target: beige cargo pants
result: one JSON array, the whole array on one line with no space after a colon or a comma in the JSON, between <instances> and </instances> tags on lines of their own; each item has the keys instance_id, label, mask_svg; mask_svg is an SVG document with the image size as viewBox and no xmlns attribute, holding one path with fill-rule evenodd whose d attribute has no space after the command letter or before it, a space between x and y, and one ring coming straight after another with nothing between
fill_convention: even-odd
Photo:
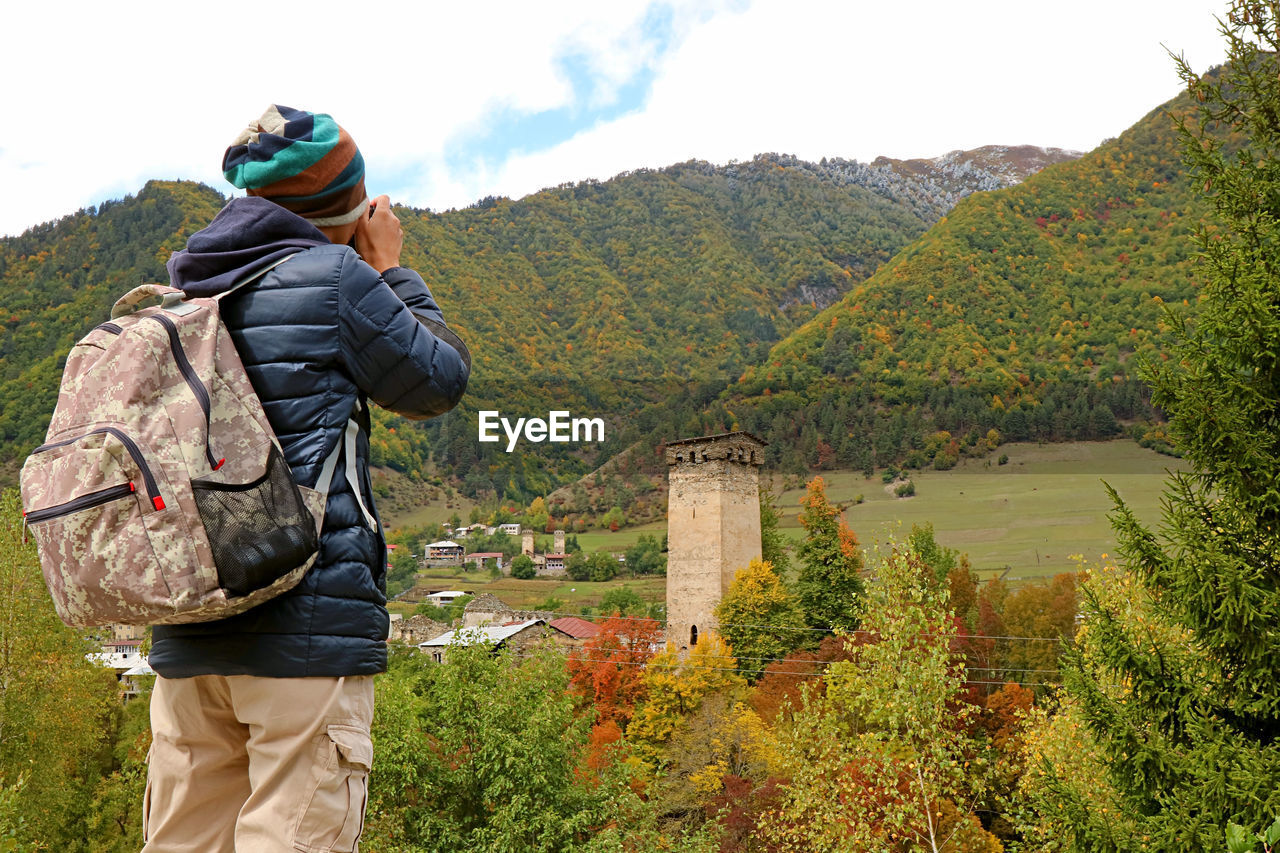
<instances>
[{"instance_id":1,"label":"beige cargo pants","mask_svg":"<svg viewBox=\"0 0 1280 853\"><path fill-rule=\"evenodd\" d=\"M373 677L276 679L248 676L199 676L179 679L157 678L150 709L153 736L143 814L144 853L282 853L356 850L363 823L372 750L370 735L373 705Z\"/></svg>"}]
</instances>

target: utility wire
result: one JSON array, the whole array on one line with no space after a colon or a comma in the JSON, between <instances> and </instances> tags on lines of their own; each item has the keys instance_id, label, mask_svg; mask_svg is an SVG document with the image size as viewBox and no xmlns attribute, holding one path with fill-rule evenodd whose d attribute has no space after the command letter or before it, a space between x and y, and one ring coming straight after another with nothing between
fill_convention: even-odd
<instances>
[{"instance_id":1,"label":"utility wire","mask_svg":"<svg viewBox=\"0 0 1280 853\"><path fill-rule=\"evenodd\" d=\"M738 667L718 666L681 662L667 664L636 661L618 661L607 659L598 660L577 658L586 663L610 663L620 666L633 666L673 670L678 669L693 669L707 671L717 671L738 672L742 671ZM824 669L802 672L779 673L791 677L819 677L826 674ZM975 680L965 679L961 682L966 685L991 685L1002 686L1009 681ZM1060 686L1058 682L1012 682L1024 686L1043 686L1047 687ZM512 653L513 658L530 659L538 656L536 652L521 651ZM749 672L763 672L763 670L745 670Z\"/></svg>"},{"instance_id":2,"label":"utility wire","mask_svg":"<svg viewBox=\"0 0 1280 853\"><path fill-rule=\"evenodd\" d=\"M578 613L538 610L529 610L524 612L547 613L559 617L574 617L597 624L602 621L615 620L630 622L650 623L654 625L666 625L670 621L648 617L632 617L616 615L583 615ZM983 639L1020 641L1065 642L1071 638L1065 637L1035 637L967 633L952 635L952 639ZM781 631L798 631L831 634L837 633L836 629L772 625L749 623L721 623L718 627L753 628ZM876 633L861 628L840 632L849 635L872 635ZM920 633L920 637L933 637L937 634Z\"/></svg>"}]
</instances>

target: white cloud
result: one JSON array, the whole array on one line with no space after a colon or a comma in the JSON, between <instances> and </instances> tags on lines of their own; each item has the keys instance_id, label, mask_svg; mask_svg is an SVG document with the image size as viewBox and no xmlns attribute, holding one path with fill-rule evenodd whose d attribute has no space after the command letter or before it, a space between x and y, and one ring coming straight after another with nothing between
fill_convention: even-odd
<instances>
[{"instance_id":1,"label":"white cloud","mask_svg":"<svg viewBox=\"0 0 1280 853\"><path fill-rule=\"evenodd\" d=\"M512 159L482 190L516 196L567 180L606 176L641 166L655 167L694 157L720 163L772 150L807 157L840 156L869 161L877 156L926 157L987 144L1030 144L1087 150L1122 131L1179 90L1179 83L1162 43L1185 52L1195 68L1204 68L1221 60L1222 53L1211 10L1200 3L1112 2L1089 0L1054 10L1012 2L974 4L918 3L906 8L877 3L828 3L758 0L747 13L708 20L666 59L646 109L584 133L552 149Z\"/></svg>"},{"instance_id":2,"label":"white cloud","mask_svg":"<svg viewBox=\"0 0 1280 853\"><path fill-rule=\"evenodd\" d=\"M762 0L722 3L673 0L674 49L660 56L640 27L654 0L456 3L396 2L225 5L196 9L186 4L148 0L123 7L88 2L23 4L5 12L8 43L0 58L7 105L0 119L0 235L136 189L149 177L201 179L223 189L218 160L234 132L272 101L331 112L354 134L369 160L371 186L399 179L406 202L440 208L468 203L486 194L519 195L559 183L696 157L721 162L775 149L809 157L933 156L954 148L993 143L1027 143L1086 149L1119 132L1177 90L1178 84L1159 42L1184 49L1199 68L1222 56L1209 3L1085 0L1057 7L1009 1L959 4L932 0L904 6L858 0ZM467 160L464 144L498 109L533 112L565 106L575 96L559 62L566 55L580 55L599 77L592 97L598 106L648 63L658 74L645 107L546 150L521 154L493 167Z\"/></svg>"}]
</instances>

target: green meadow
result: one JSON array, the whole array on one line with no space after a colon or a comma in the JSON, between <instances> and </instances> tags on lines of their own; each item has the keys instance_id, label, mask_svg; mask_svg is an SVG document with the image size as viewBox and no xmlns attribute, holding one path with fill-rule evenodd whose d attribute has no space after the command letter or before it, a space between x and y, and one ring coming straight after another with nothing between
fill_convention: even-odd
<instances>
[{"instance_id":1,"label":"green meadow","mask_svg":"<svg viewBox=\"0 0 1280 853\"><path fill-rule=\"evenodd\" d=\"M1182 467L1183 461L1147 450L1130 441L1004 445L986 459L966 459L949 471L928 470L909 472L917 495L898 499L878 473L872 479L851 471L823 471L829 500L845 507L845 518L865 548L906 537L913 525L932 523L938 543L967 554L974 569L985 579L1003 575L1010 580L1039 577L1077 569L1079 559L1095 563L1114 551L1114 537L1106 514L1112 509L1103 482L1110 483L1143 521L1158 527L1161 492L1169 471ZM523 580L508 578L490 581L486 573L439 570L419 576L431 588L494 593L516 609L531 607L553 597L562 600L566 612L579 612L583 606L596 607L607 590L628 584L646 600L661 601L666 597L664 577L620 578L606 583L573 582L563 578ZM592 530L576 535L583 550L624 551L644 533L662 537L666 524L658 522L616 531ZM804 536L798 520L804 486L781 491L782 531L798 543ZM774 488L777 494L783 478L776 476ZM999 464L1000 455L1008 455L1007 464Z\"/></svg>"},{"instance_id":2,"label":"green meadow","mask_svg":"<svg viewBox=\"0 0 1280 853\"><path fill-rule=\"evenodd\" d=\"M1106 514L1112 509L1103 482L1109 483L1144 522L1158 527L1160 496L1169 471L1183 467L1183 461L1147 450L1130 441L1003 445L987 459L966 459L949 471L910 471L917 496L898 499L878 474L869 480L859 472L840 471L824 472L829 500L847 506L845 518L865 547L892 537L904 539L913 524L933 523L937 542L966 554L983 579L1006 573L1010 579L1048 575L1077 568L1073 554L1093 562L1114 551L1114 537ZM797 519L803 487L782 493L783 531L798 541L804 535ZM997 464L1001 454L1008 454L1007 465Z\"/></svg>"},{"instance_id":3,"label":"green meadow","mask_svg":"<svg viewBox=\"0 0 1280 853\"><path fill-rule=\"evenodd\" d=\"M646 601L661 602L665 600L666 580L662 575L637 578L622 578L606 582L577 582L564 578L552 578L523 580L507 577L490 581L485 573L476 572L468 574L419 573L420 584L429 588L457 590L477 594L492 593L514 609L531 609L554 597L564 603L558 610L565 613L580 613L583 607L597 608L606 593L611 589L628 586ZM413 606L393 603L390 609L408 613L413 610Z\"/></svg>"}]
</instances>

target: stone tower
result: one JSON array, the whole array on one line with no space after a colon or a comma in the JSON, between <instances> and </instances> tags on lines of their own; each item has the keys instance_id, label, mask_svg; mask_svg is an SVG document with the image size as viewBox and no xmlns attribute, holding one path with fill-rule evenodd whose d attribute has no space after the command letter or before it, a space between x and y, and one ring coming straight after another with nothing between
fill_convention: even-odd
<instances>
[{"instance_id":1,"label":"stone tower","mask_svg":"<svg viewBox=\"0 0 1280 853\"><path fill-rule=\"evenodd\" d=\"M696 644L699 634L717 628L713 612L737 571L762 554L759 506L759 472L766 443L750 433L741 431L671 442L666 445L666 460L669 470L667 608L667 639L683 649Z\"/></svg>"},{"instance_id":2,"label":"stone tower","mask_svg":"<svg viewBox=\"0 0 1280 853\"><path fill-rule=\"evenodd\" d=\"M522 543L521 554L531 556L534 554L534 534L532 530L525 530L522 535Z\"/></svg>"},{"instance_id":3,"label":"stone tower","mask_svg":"<svg viewBox=\"0 0 1280 853\"><path fill-rule=\"evenodd\" d=\"M558 529L553 532L554 541L553 548L553 553L560 554L564 554L566 546L566 533L563 529Z\"/></svg>"}]
</instances>

